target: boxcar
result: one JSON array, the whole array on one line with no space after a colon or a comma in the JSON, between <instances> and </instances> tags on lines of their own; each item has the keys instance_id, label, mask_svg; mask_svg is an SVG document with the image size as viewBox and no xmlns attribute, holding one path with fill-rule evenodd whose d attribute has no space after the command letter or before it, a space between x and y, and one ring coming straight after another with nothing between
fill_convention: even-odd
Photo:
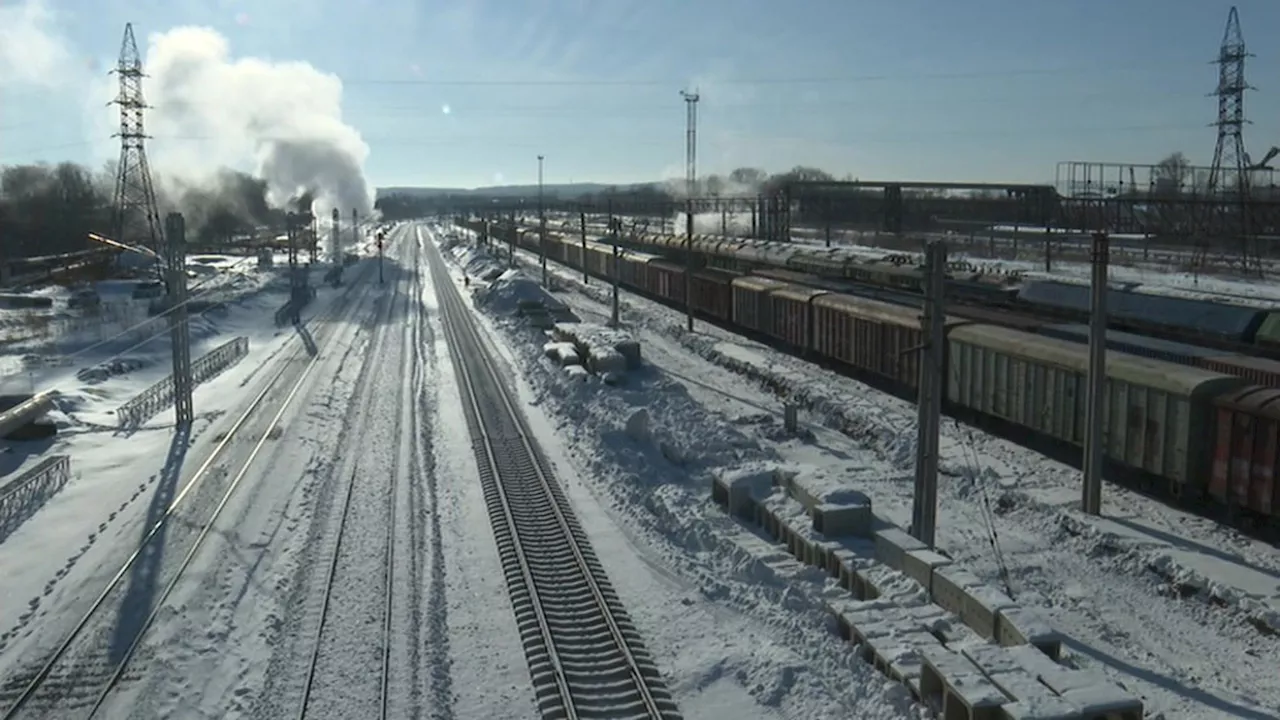
<instances>
[{"instance_id":1,"label":"boxcar","mask_svg":"<svg viewBox=\"0 0 1280 720\"><path fill-rule=\"evenodd\" d=\"M1224 355L1215 351L1212 356L1202 356L1198 365L1208 370L1238 376L1253 384L1280 389L1280 362L1268 358L1240 355Z\"/></svg>"},{"instance_id":2,"label":"boxcar","mask_svg":"<svg viewBox=\"0 0 1280 720\"><path fill-rule=\"evenodd\" d=\"M950 330L948 345L947 398L952 404L1013 423L1068 443L1082 446L1085 435L1085 404L1088 346L992 326L966 325ZM1104 417L1104 453L1114 461L1170 480L1172 492L1180 494L1189 489L1194 496L1203 486L1208 467L1206 436L1209 431L1209 402L1212 397L1244 384L1243 380L1219 373L1108 351Z\"/></svg>"},{"instance_id":3,"label":"boxcar","mask_svg":"<svg viewBox=\"0 0 1280 720\"><path fill-rule=\"evenodd\" d=\"M772 318L770 326L765 329L768 334L802 350L812 350L813 326L813 316L811 302L816 298L829 293L823 290L791 285L770 292Z\"/></svg>"},{"instance_id":4,"label":"boxcar","mask_svg":"<svg viewBox=\"0 0 1280 720\"><path fill-rule=\"evenodd\" d=\"M722 320L730 320L732 311L732 280L741 275L732 271L710 268L705 268L694 272L691 281L693 296L692 303L695 309Z\"/></svg>"},{"instance_id":5,"label":"boxcar","mask_svg":"<svg viewBox=\"0 0 1280 720\"><path fill-rule=\"evenodd\" d=\"M588 246L586 258L587 262L587 270L591 273L605 278L609 278L612 264L611 249L597 245L592 246Z\"/></svg>"},{"instance_id":6,"label":"boxcar","mask_svg":"<svg viewBox=\"0 0 1280 720\"><path fill-rule=\"evenodd\" d=\"M734 279L731 283L733 296L732 321L739 326L757 332L765 332L772 326L770 293L775 290L787 287L787 283L771 279L752 276L745 276Z\"/></svg>"},{"instance_id":7,"label":"boxcar","mask_svg":"<svg viewBox=\"0 0 1280 720\"><path fill-rule=\"evenodd\" d=\"M570 266L577 269L583 269L583 245L579 242L571 242L570 237L566 237L562 239L565 244L564 250L565 262Z\"/></svg>"},{"instance_id":8,"label":"boxcar","mask_svg":"<svg viewBox=\"0 0 1280 720\"><path fill-rule=\"evenodd\" d=\"M1268 311L1255 332L1252 342L1265 347L1276 348L1280 348L1280 311Z\"/></svg>"},{"instance_id":9,"label":"boxcar","mask_svg":"<svg viewBox=\"0 0 1280 720\"><path fill-rule=\"evenodd\" d=\"M1210 496L1230 509L1262 516L1272 522L1280 518L1280 483L1276 482L1280 464L1280 390L1273 387L1249 386L1228 392L1214 399L1214 431L1213 458L1207 491Z\"/></svg>"},{"instance_id":10,"label":"boxcar","mask_svg":"<svg viewBox=\"0 0 1280 720\"><path fill-rule=\"evenodd\" d=\"M647 270L649 262L659 259L655 256L635 251L627 251L620 254L618 259L619 275L618 280L620 284L634 288L644 290L648 288ZM612 247L610 251L612 256Z\"/></svg>"},{"instance_id":11,"label":"boxcar","mask_svg":"<svg viewBox=\"0 0 1280 720\"><path fill-rule=\"evenodd\" d=\"M822 355L836 359L857 368L913 388L918 387L919 375L919 350L922 344L920 313L918 309L843 294L828 294L813 299L814 331L814 347Z\"/></svg>"},{"instance_id":12,"label":"boxcar","mask_svg":"<svg viewBox=\"0 0 1280 720\"><path fill-rule=\"evenodd\" d=\"M683 303L685 298L684 273L683 267L665 260L657 259L648 262L647 277L649 283L648 290L658 296L677 303Z\"/></svg>"}]
</instances>

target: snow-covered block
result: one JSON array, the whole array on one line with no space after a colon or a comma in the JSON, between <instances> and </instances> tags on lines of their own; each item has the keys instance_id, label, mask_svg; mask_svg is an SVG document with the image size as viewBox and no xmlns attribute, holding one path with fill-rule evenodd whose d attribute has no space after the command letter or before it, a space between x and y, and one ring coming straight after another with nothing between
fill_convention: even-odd
<instances>
[{"instance_id":1,"label":"snow-covered block","mask_svg":"<svg viewBox=\"0 0 1280 720\"><path fill-rule=\"evenodd\" d=\"M1118 686L1110 683L1075 689L1061 693L1061 698L1078 708L1082 717L1089 718L1103 718L1119 720L1142 720L1144 713L1144 706L1142 700L1131 695Z\"/></svg>"},{"instance_id":2,"label":"snow-covered block","mask_svg":"<svg viewBox=\"0 0 1280 720\"><path fill-rule=\"evenodd\" d=\"M864 646L871 656L872 664L885 675L910 687L913 692L918 695L920 691L919 680L923 672L923 649L941 647L938 639L920 627L912 630L891 635L884 635L868 639Z\"/></svg>"},{"instance_id":3,"label":"snow-covered block","mask_svg":"<svg viewBox=\"0 0 1280 720\"><path fill-rule=\"evenodd\" d=\"M1031 645L1055 660L1060 656L1062 636L1037 613L1032 609L1015 605L1000 610L997 625L997 641L1003 646Z\"/></svg>"},{"instance_id":4,"label":"snow-covered block","mask_svg":"<svg viewBox=\"0 0 1280 720\"><path fill-rule=\"evenodd\" d=\"M1006 648L1008 654L1039 681L1077 708L1085 718L1105 717L1126 720L1140 720L1143 715L1143 703L1109 680L1099 672L1073 669L1062 666L1029 644Z\"/></svg>"},{"instance_id":5,"label":"snow-covered block","mask_svg":"<svg viewBox=\"0 0 1280 720\"><path fill-rule=\"evenodd\" d=\"M1061 698L1024 668L1009 653L1007 648L985 644L979 644L960 648L961 653L977 666L991 682L1002 692L1014 700L1012 713L1010 704L1003 707L1006 717L1024 720L1080 720L1080 711L1071 703Z\"/></svg>"},{"instance_id":6,"label":"snow-covered block","mask_svg":"<svg viewBox=\"0 0 1280 720\"><path fill-rule=\"evenodd\" d=\"M982 637L991 640L995 639L998 614L1001 610L1013 607L1016 603L1004 592L988 584L981 584L965 589L968 598L961 616L965 623Z\"/></svg>"},{"instance_id":7,"label":"snow-covered block","mask_svg":"<svg viewBox=\"0 0 1280 720\"><path fill-rule=\"evenodd\" d=\"M553 325L554 336L559 340L572 342L589 358L609 358L609 365L600 369L590 368L596 372L619 372L640 367L640 347L638 342L626 332L592 323L570 323L558 322Z\"/></svg>"},{"instance_id":8,"label":"snow-covered block","mask_svg":"<svg viewBox=\"0 0 1280 720\"><path fill-rule=\"evenodd\" d=\"M902 571L908 576L914 579L924 588L928 590L932 590L933 573L935 569L951 565L952 561L939 553L928 549L906 551L903 555Z\"/></svg>"},{"instance_id":9,"label":"snow-covered block","mask_svg":"<svg viewBox=\"0 0 1280 720\"><path fill-rule=\"evenodd\" d=\"M948 720L997 720L1001 706L1012 703L1012 699L1007 696L988 680L978 667L961 655L940 645L922 649L924 663L920 681L920 695L923 702L934 707L942 717Z\"/></svg>"},{"instance_id":10,"label":"snow-covered block","mask_svg":"<svg viewBox=\"0 0 1280 720\"><path fill-rule=\"evenodd\" d=\"M881 600L863 601L863 607L851 607L844 610L841 616L851 629L854 642L861 644L875 638L896 636L924 630L894 602Z\"/></svg>"},{"instance_id":11,"label":"snow-covered block","mask_svg":"<svg viewBox=\"0 0 1280 720\"><path fill-rule=\"evenodd\" d=\"M936 568L932 578L931 594L935 602L942 607L955 613L963 618L966 611L966 607L970 600L967 589L983 585L982 581L970 572L954 565Z\"/></svg>"},{"instance_id":12,"label":"snow-covered block","mask_svg":"<svg viewBox=\"0 0 1280 720\"><path fill-rule=\"evenodd\" d=\"M580 382L586 382L590 377L590 373L580 365L569 365L564 367L567 376L572 380Z\"/></svg>"},{"instance_id":13,"label":"snow-covered block","mask_svg":"<svg viewBox=\"0 0 1280 720\"><path fill-rule=\"evenodd\" d=\"M713 499L727 508L728 512L735 515L750 517L753 513L755 506L772 492L773 475L771 470L755 467L726 469L717 472L713 480Z\"/></svg>"},{"instance_id":14,"label":"snow-covered block","mask_svg":"<svg viewBox=\"0 0 1280 720\"><path fill-rule=\"evenodd\" d=\"M864 597L873 598L882 597L906 605L920 604L927 601L926 595L918 584L900 572L880 563L873 562L863 563L854 571L858 587Z\"/></svg>"},{"instance_id":15,"label":"snow-covered block","mask_svg":"<svg viewBox=\"0 0 1280 720\"><path fill-rule=\"evenodd\" d=\"M593 372L600 374L624 372L627 368L626 358L617 351L609 348L591 347L588 353L588 368Z\"/></svg>"},{"instance_id":16,"label":"snow-covered block","mask_svg":"<svg viewBox=\"0 0 1280 720\"><path fill-rule=\"evenodd\" d=\"M813 513L819 506L824 504L857 506L864 505L870 508L871 502L868 496L849 487L846 480L824 468L812 466L805 466L777 471L776 485L784 488L791 497L804 506L809 513Z\"/></svg>"},{"instance_id":17,"label":"snow-covered block","mask_svg":"<svg viewBox=\"0 0 1280 720\"><path fill-rule=\"evenodd\" d=\"M581 364L581 358L576 347L572 343L564 342L551 342L544 345L543 349L546 356L554 360L562 367Z\"/></svg>"},{"instance_id":18,"label":"snow-covered block","mask_svg":"<svg viewBox=\"0 0 1280 720\"><path fill-rule=\"evenodd\" d=\"M874 532L876 559L895 570L903 570L905 553L913 551L927 549L923 543L899 528L891 527Z\"/></svg>"},{"instance_id":19,"label":"snow-covered block","mask_svg":"<svg viewBox=\"0 0 1280 720\"><path fill-rule=\"evenodd\" d=\"M871 507L869 501L867 503L849 504L823 503L812 510L813 530L829 537L836 537L852 535L865 537L870 534L871 520Z\"/></svg>"}]
</instances>

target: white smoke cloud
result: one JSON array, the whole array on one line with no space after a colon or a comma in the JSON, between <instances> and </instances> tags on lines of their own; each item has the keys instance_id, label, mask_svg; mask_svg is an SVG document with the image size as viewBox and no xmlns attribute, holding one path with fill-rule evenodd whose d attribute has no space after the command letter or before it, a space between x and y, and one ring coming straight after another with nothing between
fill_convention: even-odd
<instances>
[{"instance_id":1,"label":"white smoke cloud","mask_svg":"<svg viewBox=\"0 0 1280 720\"><path fill-rule=\"evenodd\" d=\"M370 150L358 131L342 120L342 82L337 76L321 72L306 62L281 62L231 57L228 41L211 28L181 27L151 36L144 61L146 101L153 107L146 115L148 133L159 139L152 144L157 170L166 175L191 179L208 177L221 166L244 167L268 183L269 201L279 207L307 191L314 193L316 215L326 218L335 206L346 216L354 208L367 217L375 199L362 169Z\"/></svg>"},{"instance_id":2,"label":"white smoke cloud","mask_svg":"<svg viewBox=\"0 0 1280 720\"><path fill-rule=\"evenodd\" d=\"M0 85L15 85L19 84L48 87L57 87L69 79L69 70L76 66L67 43L55 27L56 16L43 0L26 0L20 4L0 6Z\"/></svg>"}]
</instances>

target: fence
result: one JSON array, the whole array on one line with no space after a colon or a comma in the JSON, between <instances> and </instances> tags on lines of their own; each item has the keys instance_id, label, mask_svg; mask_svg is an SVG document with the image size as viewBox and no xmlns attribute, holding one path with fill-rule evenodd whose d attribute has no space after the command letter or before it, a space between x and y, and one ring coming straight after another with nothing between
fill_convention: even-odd
<instances>
[{"instance_id":1,"label":"fence","mask_svg":"<svg viewBox=\"0 0 1280 720\"><path fill-rule=\"evenodd\" d=\"M70 457L65 455L48 457L0 488L0 539L7 537L18 525L33 514L38 507L63 488L70 479Z\"/></svg>"},{"instance_id":2,"label":"fence","mask_svg":"<svg viewBox=\"0 0 1280 720\"><path fill-rule=\"evenodd\" d=\"M116 414L121 427L136 427L173 403L174 399L174 389L173 376L170 374L117 409ZM237 337L203 356L192 363L192 380L193 386L211 379L221 373L247 354L248 350L248 339L244 337Z\"/></svg>"}]
</instances>

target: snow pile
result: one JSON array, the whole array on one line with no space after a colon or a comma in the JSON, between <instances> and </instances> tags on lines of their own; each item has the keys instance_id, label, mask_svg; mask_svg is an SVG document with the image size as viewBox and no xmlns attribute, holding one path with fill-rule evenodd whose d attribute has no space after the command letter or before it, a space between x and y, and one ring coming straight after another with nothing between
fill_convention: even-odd
<instances>
[{"instance_id":1,"label":"snow pile","mask_svg":"<svg viewBox=\"0 0 1280 720\"><path fill-rule=\"evenodd\" d=\"M536 282L517 270L507 270L487 286L477 290L475 297L477 304L483 305L493 312L516 314L527 308L538 306L543 307L565 307L561 303L548 293Z\"/></svg>"},{"instance_id":2,"label":"snow pile","mask_svg":"<svg viewBox=\"0 0 1280 720\"><path fill-rule=\"evenodd\" d=\"M1280 634L1280 611L1263 601L1237 589L1212 580L1193 569L1185 566L1156 544L1144 545L1141 541L1102 531L1087 521L1068 511L1061 511L1057 518L1059 528L1082 546L1082 550L1089 555L1131 570L1146 570L1162 580L1161 592L1180 598L1198 597L1211 604L1228 608L1241 614L1260 631L1266 634Z\"/></svg>"},{"instance_id":3,"label":"snow pile","mask_svg":"<svg viewBox=\"0 0 1280 720\"><path fill-rule=\"evenodd\" d=\"M87 384L99 384L114 376L122 375L148 367L151 363L150 358L140 357L127 357L113 358L93 366L79 370L76 375L77 379Z\"/></svg>"},{"instance_id":4,"label":"snow pile","mask_svg":"<svg viewBox=\"0 0 1280 720\"><path fill-rule=\"evenodd\" d=\"M640 368L640 344L627 333L591 323L555 323L554 334L557 340L572 343L581 355L587 358L586 368L597 374L619 373Z\"/></svg>"}]
</instances>

